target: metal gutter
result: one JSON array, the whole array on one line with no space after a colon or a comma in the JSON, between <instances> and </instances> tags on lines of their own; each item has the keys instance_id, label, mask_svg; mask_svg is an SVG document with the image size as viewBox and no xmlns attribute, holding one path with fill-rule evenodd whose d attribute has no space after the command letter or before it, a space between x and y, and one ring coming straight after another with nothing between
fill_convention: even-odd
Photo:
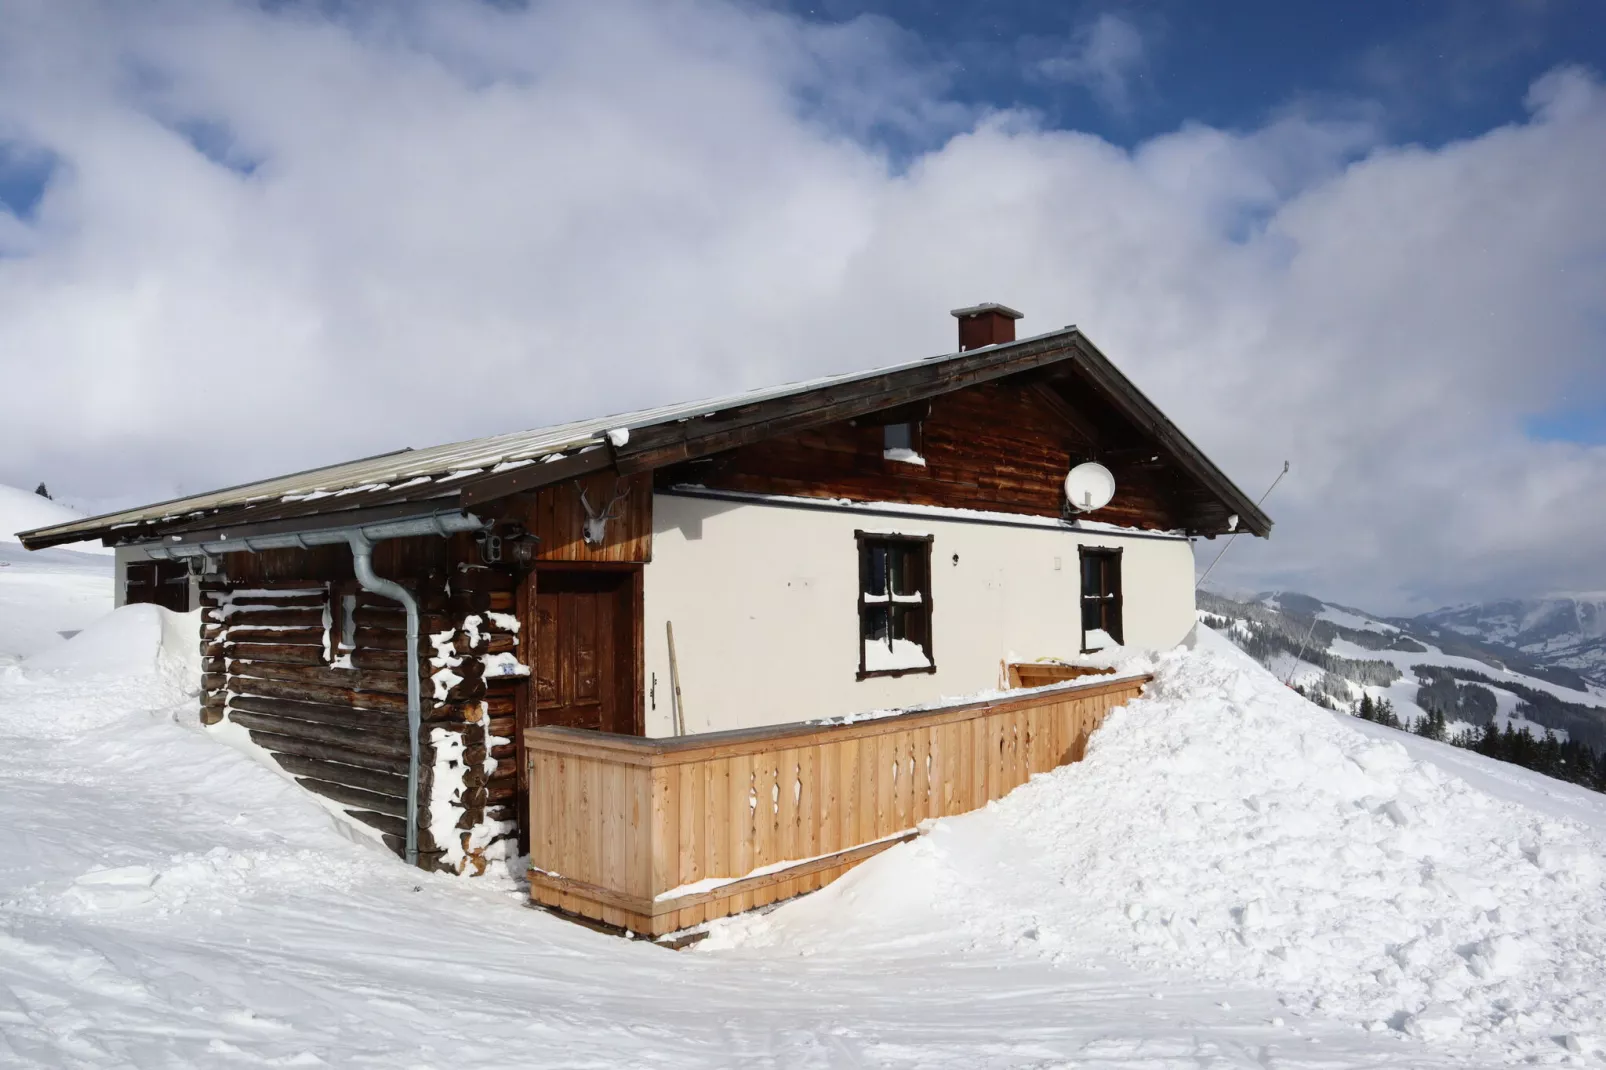
<instances>
[{"instance_id":1,"label":"metal gutter","mask_svg":"<svg viewBox=\"0 0 1606 1070\"><path fill-rule=\"evenodd\" d=\"M154 558L175 560L196 558L209 559L223 553L346 544L351 547L355 576L364 590L403 604L407 620L407 695L409 746L406 809L405 857L408 865L417 865L419 756L422 713L422 689L419 658L420 616L417 598L400 583L376 575L372 565L373 543L389 539L435 535L443 536L483 529L487 524L471 514L455 511L408 518L298 532L244 534L231 538L225 533L210 541L144 544L143 548Z\"/></svg>"}]
</instances>

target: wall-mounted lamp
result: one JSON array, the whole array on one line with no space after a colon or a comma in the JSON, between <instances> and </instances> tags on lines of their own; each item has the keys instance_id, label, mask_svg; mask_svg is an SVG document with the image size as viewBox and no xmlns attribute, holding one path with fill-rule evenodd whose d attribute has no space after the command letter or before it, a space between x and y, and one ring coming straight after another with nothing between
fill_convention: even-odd
<instances>
[{"instance_id":1,"label":"wall-mounted lamp","mask_svg":"<svg viewBox=\"0 0 1606 1070\"><path fill-rule=\"evenodd\" d=\"M476 539L482 564L493 565L507 560L523 567L533 561L540 538L528 532L519 524L514 523L503 526L499 531L481 532Z\"/></svg>"}]
</instances>

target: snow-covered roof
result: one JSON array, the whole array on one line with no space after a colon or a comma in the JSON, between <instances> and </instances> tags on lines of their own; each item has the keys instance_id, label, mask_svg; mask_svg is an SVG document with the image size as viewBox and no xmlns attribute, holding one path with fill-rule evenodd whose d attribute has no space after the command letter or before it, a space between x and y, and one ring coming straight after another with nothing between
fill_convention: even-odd
<instances>
[{"instance_id":1,"label":"snow-covered roof","mask_svg":"<svg viewBox=\"0 0 1606 1070\"><path fill-rule=\"evenodd\" d=\"M570 459L593 450L628 451L631 434L737 409L871 380L879 380L963 360L1003 363L1023 350L1065 349L1084 340L1074 325L1009 343L845 374L840 374L727 395L419 449L408 449L19 533L26 546L38 548L95 537L126 543L155 537L156 529L211 521L243 522L453 497L486 477L532 465ZM1145 424L1163 424L1181 446L1185 463L1233 501L1234 511L1270 526L1270 522L1145 398L1088 343L1079 355L1096 358L1101 386L1114 379L1142 404Z\"/></svg>"}]
</instances>

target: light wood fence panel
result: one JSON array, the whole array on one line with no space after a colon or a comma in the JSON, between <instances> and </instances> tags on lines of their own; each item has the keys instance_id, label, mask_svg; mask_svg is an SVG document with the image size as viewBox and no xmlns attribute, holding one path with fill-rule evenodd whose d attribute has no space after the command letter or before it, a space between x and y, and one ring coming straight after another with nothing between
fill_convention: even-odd
<instances>
[{"instance_id":1,"label":"light wood fence panel","mask_svg":"<svg viewBox=\"0 0 1606 1070\"><path fill-rule=\"evenodd\" d=\"M845 724L797 724L658 740L552 727L526 729L526 750L530 764L531 893L536 902L632 931L660 935L817 889L869 857L915 835L922 821L976 810L1040 773L1084 757L1088 739L1110 710L1138 696L1149 676L1112 679L1089 677L1002 698Z\"/></svg>"}]
</instances>

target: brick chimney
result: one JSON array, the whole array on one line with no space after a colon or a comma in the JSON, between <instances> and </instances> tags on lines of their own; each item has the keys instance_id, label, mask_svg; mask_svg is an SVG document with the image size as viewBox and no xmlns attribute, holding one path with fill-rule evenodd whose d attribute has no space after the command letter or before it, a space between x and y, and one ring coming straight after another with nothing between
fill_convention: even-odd
<instances>
[{"instance_id":1,"label":"brick chimney","mask_svg":"<svg viewBox=\"0 0 1606 1070\"><path fill-rule=\"evenodd\" d=\"M974 306L952 310L951 314L958 319L959 351L965 351L995 344L1015 342L1015 320L1022 318L1022 313L1003 305L995 303L984 303Z\"/></svg>"}]
</instances>

